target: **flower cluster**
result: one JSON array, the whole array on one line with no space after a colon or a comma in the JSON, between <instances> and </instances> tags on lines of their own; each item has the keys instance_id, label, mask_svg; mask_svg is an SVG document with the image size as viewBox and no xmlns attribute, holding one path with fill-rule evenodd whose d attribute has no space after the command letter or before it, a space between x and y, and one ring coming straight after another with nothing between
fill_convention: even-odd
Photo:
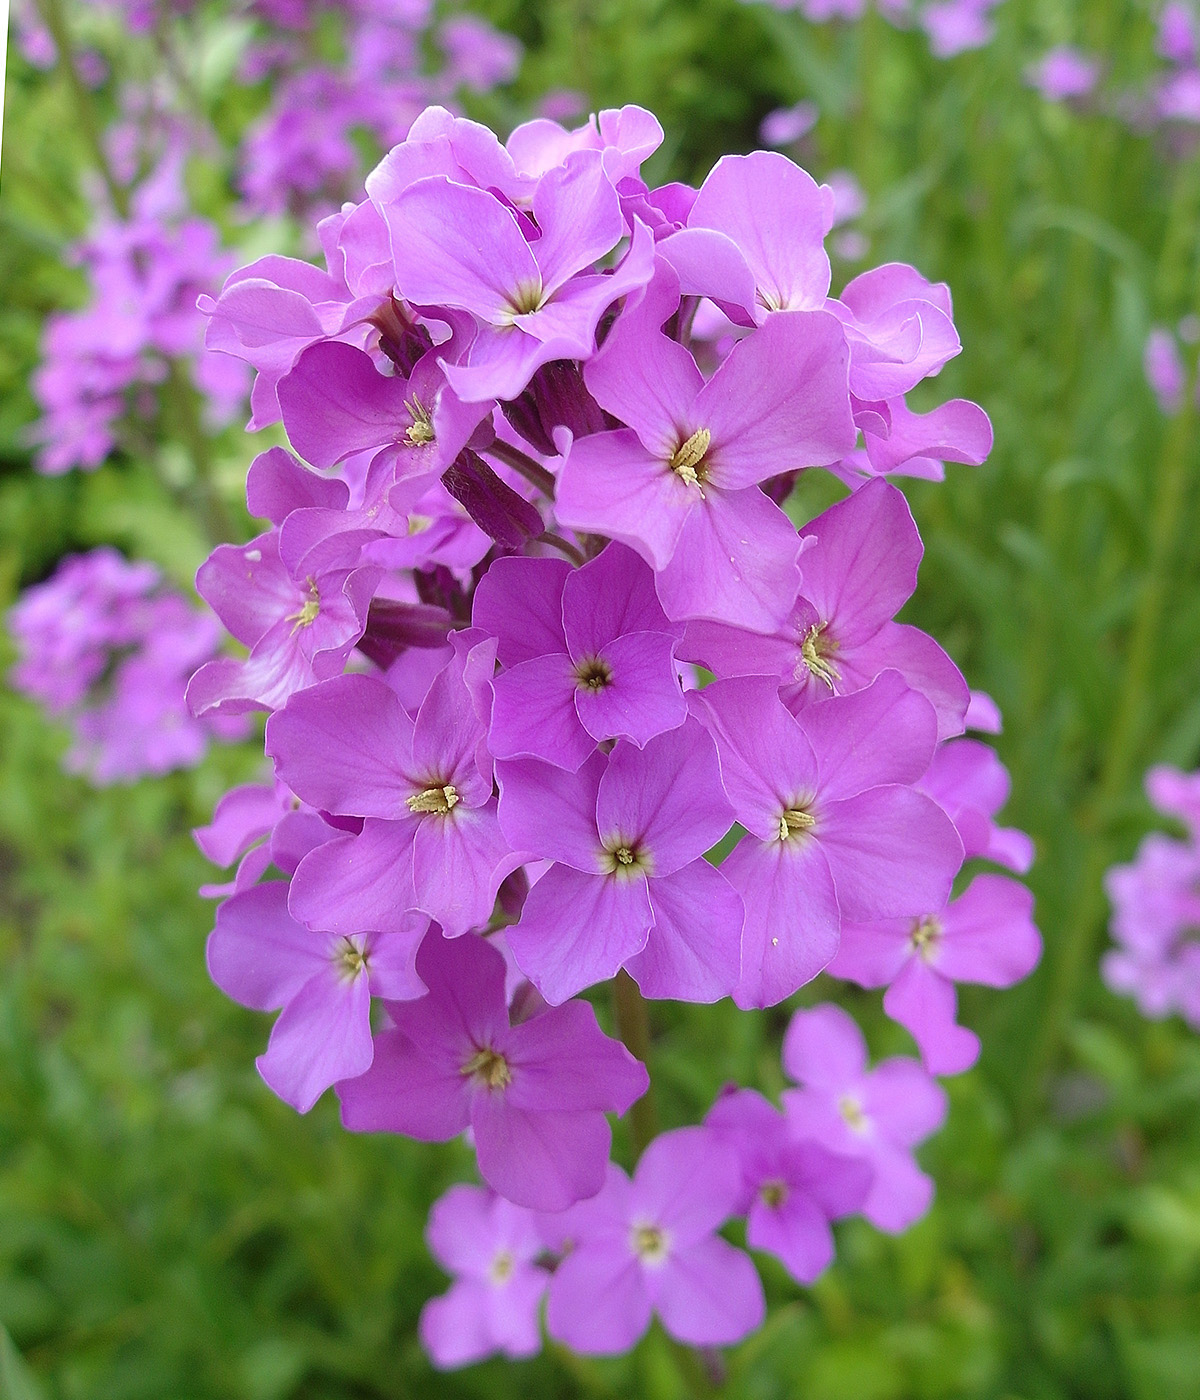
<instances>
[{"instance_id":1,"label":"flower cluster","mask_svg":"<svg viewBox=\"0 0 1200 1400\"><path fill-rule=\"evenodd\" d=\"M269 1086L302 1112L335 1085L346 1127L445 1142L469 1129L487 1193L457 1190L434 1211L430 1244L459 1282L424 1315L424 1339L440 1364L534 1349L543 1292L549 1332L584 1353L628 1348L656 1314L681 1342L724 1345L756 1327L764 1307L753 1265L715 1232L744 1214L751 1247L774 1252L804 1282L832 1257L829 1220L858 1209L885 1230L904 1229L933 1193L911 1150L942 1121L945 1100L930 1075L965 1069L979 1045L956 1020L956 982L1008 986L1037 961L1028 891L1005 875L983 873L954 897L965 860L1026 869L1028 839L996 824L1008 778L991 749L962 732L999 723L932 637L895 617L915 589L922 541L892 471L940 476L945 461L981 462L992 442L987 416L963 400L916 412L906 398L959 351L948 290L897 264L870 270L830 297L833 192L776 152L722 158L700 188L647 186L639 171L663 135L648 111L606 111L573 131L539 118L501 142L484 127L430 108L367 179L367 197L320 224L326 269L271 256L233 275L209 310L210 344L254 366L253 428L281 421L295 454L274 446L251 465L246 503L269 526L246 546L221 545L200 570L197 587L248 654L206 664L188 690L196 715L264 710L275 784L230 792L198 839L215 862L232 866L207 952L213 979L243 1005L280 1012L259 1068ZM868 1067L861 1032L832 1004L797 1014L783 1052L796 1083L781 1111L748 1089L722 1096L704 1125L654 1139L630 1177L610 1162L610 1123L648 1090L647 1069L601 1029L586 992L616 978L618 998L777 1005L825 969L887 990L886 1009L914 1032L922 1057ZM799 474L826 466L856 489L800 528L783 507ZM387 1010L372 1034L372 998Z\"/></svg>"},{"instance_id":2,"label":"flower cluster","mask_svg":"<svg viewBox=\"0 0 1200 1400\"><path fill-rule=\"evenodd\" d=\"M1146 379L1163 414L1169 417L1178 415L1183 407L1188 387L1189 373L1182 348L1187 346L1188 358L1195 362L1195 345L1200 339L1200 323L1194 315L1184 317L1174 329L1161 325L1154 326L1148 334L1144 348L1143 362ZM1196 401L1200 404L1200 382L1194 386Z\"/></svg>"},{"instance_id":3,"label":"flower cluster","mask_svg":"<svg viewBox=\"0 0 1200 1400\"><path fill-rule=\"evenodd\" d=\"M960 53L985 46L993 38L994 26L991 15L1002 0L924 0L919 4L914 0L874 0L875 6L881 16L898 27L919 26L928 37L932 53L939 58L949 58ZM812 23L825 23L836 20L855 22L863 18L872 0L767 0L778 10L797 10Z\"/></svg>"},{"instance_id":4,"label":"flower cluster","mask_svg":"<svg viewBox=\"0 0 1200 1400\"><path fill-rule=\"evenodd\" d=\"M213 617L194 608L182 595L165 585L153 564L128 561L109 548L66 558L50 579L26 590L8 616L21 656L9 675L14 688L38 701L52 716L68 718L75 740L64 761L70 771L82 772L101 785L197 764L214 732L228 738L241 733L240 722L219 717L199 721L189 715L183 701L187 679L197 665L214 655L222 634Z\"/></svg>"},{"instance_id":5,"label":"flower cluster","mask_svg":"<svg viewBox=\"0 0 1200 1400\"><path fill-rule=\"evenodd\" d=\"M43 359L31 382L43 415L33 430L39 470L51 474L98 467L117 446L120 432L156 416L157 395L175 361L183 366L203 398L212 427L231 421L244 405L247 383L243 368L204 350L205 322L196 308L197 295L218 285L233 263L212 223L190 212L183 182L183 150L177 145L133 192L126 217L103 209L88 237L73 250L73 258L87 276L89 299L80 310L53 313L46 321L42 347Z\"/></svg>"},{"instance_id":6,"label":"flower cluster","mask_svg":"<svg viewBox=\"0 0 1200 1400\"><path fill-rule=\"evenodd\" d=\"M1102 963L1103 978L1113 991L1133 997L1144 1016L1159 1018L1174 1014L1182 1015L1193 1028L1200 1029L1200 774L1187 774L1166 766L1151 768L1146 777L1146 792L1155 808L1183 825L1187 835L1182 839L1155 832L1144 838L1132 863L1111 868L1106 876L1106 889L1114 910L1109 930L1118 946L1106 954Z\"/></svg>"}]
</instances>

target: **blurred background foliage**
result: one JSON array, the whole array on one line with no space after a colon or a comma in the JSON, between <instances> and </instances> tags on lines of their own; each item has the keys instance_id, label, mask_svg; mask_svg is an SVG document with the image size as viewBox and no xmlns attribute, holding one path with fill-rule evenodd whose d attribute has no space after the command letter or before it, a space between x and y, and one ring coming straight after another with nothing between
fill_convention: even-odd
<instances>
[{"instance_id":1,"label":"blurred background foliage","mask_svg":"<svg viewBox=\"0 0 1200 1400\"><path fill-rule=\"evenodd\" d=\"M772 1321L730 1358L726 1395L754 1399L1194 1400L1200 1393L1200 1040L1176 1022L1147 1023L1097 979L1106 913L1099 876L1150 824L1139 781L1149 761L1200 761L1200 549L1195 412L1163 419L1142 377L1141 352L1149 326L1197 310L1200 163L1104 112L1049 105L1022 82L1023 66L1051 43L1073 41L1103 56L1112 83L1137 84L1152 64L1153 11L1130 0L1004 0L990 46L945 62L931 58L925 37L880 22L822 28L738 0L494 0L478 8L527 46L518 84L474 113L503 126L518 121L547 89L581 89L594 107L637 101L656 110L668 134L650 174L698 181L722 152L751 149L768 110L811 97L822 115L796 154L819 178L848 167L865 186L871 263L900 258L951 284L965 352L939 386L981 401L996 423L996 450L983 468L950 467L946 483L907 486L928 550L910 618L935 634L1006 715L998 747L1015 780L1007 818L1035 835L1039 858L1032 877L1048 952L1038 974L1011 994L971 993L964 1014L985 1041L977 1069L950 1082L950 1123L922 1154L939 1190L929 1218L897 1240L855 1222L840 1228L838 1263L807 1293L767 1268ZM7 1400L354 1400L414 1396L631 1396L670 1400L687 1393L658 1334L620 1362L581 1362L558 1353L437 1378L414 1341L420 1302L443 1286L420 1237L428 1204L469 1166L464 1151L342 1134L330 1097L303 1120L270 1096L253 1071L268 1021L230 1004L208 983L202 955L211 909L194 892L212 874L188 838L225 786L257 771L250 750L220 750L197 772L97 793L57 768L65 740L27 703L0 691L0 1324L0 1394ZM38 478L23 444L41 317L83 294L60 249L87 224L79 177L87 152L59 84L12 58L9 69L0 247L0 605L71 550L108 538L188 581L206 546L137 461L120 461L95 477ZM692 1013L656 1008L655 1069L667 1126L696 1118L725 1079L779 1087L778 1047L787 1009L751 1016L727 1006ZM912 1052L906 1034L881 1017L877 996L849 994L877 1053ZM221 447L232 496L255 446L234 430ZM221 216L221 170L212 168L196 197ZM256 254L262 230L228 230ZM802 1000L831 994L820 978Z\"/></svg>"}]
</instances>

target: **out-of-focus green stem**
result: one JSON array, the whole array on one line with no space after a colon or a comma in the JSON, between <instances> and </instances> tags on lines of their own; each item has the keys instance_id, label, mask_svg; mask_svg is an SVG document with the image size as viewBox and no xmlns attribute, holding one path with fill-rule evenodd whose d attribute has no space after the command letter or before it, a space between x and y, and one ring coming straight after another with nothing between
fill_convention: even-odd
<instances>
[{"instance_id":1,"label":"out-of-focus green stem","mask_svg":"<svg viewBox=\"0 0 1200 1400\"><path fill-rule=\"evenodd\" d=\"M622 969L613 981L613 1006L619 1035L632 1054L648 1068L651 1046L650 1028L646 1004L632 978ZM657 1116L651 1087L631 1108L630 1117L633 1139L636 1150L639 1156L657 1133Z\"/></svg>"},{"instance_id":2,"label":"out-of-focus green stem","mask_svg":"<svg viewBox=\"0 0 1200 1400\"><path fill-rule=\"evenodd\" d=\"M128 192L113 172L103 145L101 123L91 94L80 74L62 0L35 0L38 11L51 35L57 51L57 64L70 92L78 124L90 147L93 161L104 183L116 213L123 218L128 215L129 201Z\"/></svg>"},{"instance_id":3,"label":"out-of-focus green stem","mask_svg":"<svg viewBox=\"0 0 1200 1400\"><path fill-rule=\"evenodd\" d=\"M187 453L192 469L192 479L188 485L186 502L200 521L213 545L236 540L238 535L234 519L216 484L211 443L202 422L202 401L184 364L178 360L170 360L165 390L168 411Z\"/></svg>"}]
</instances>

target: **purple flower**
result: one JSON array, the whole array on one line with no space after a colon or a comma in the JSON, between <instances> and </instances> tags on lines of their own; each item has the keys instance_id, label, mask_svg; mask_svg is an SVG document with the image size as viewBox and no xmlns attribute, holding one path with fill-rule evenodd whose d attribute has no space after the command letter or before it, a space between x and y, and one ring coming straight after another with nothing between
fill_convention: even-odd
<instances>
[{"instance_id":1,"label":"purple flower","mask_svg":"<svg viewBox=\"0 0 1200 1400\"><path fill-rule=\"evenodd\" d=\"M1183 67L1195 65L1200 48L1200 32L1193 9L1183 0L1168 0L1159 14L1156 48L1158 53L1169 62Z\"/></svg>"},{"instance_id":2,"label":"purple flower","mask_svg":"<svg viewBox=\"0 0 1200 1400\"><path fill-rule=\"evenodd\" d=\"M415 957L429 921L414 917L404 931L347 935L313 932L288 915L286 882L272 881L234 894L220 906L207 947L208 968L214 982L233 1000L258 1010L283 1009L273 1028L266 1053L256 1061L264 1081L282 1099L304 1114L335 1082L363 1074L373 1059L369 1006L372 994L396 1003L423 995L425 987L415 970Z\"/></svg>"},{"instance_id":3,"label":"purple flower","mask_svg":"<svg viewBox=\"0 0 1200 1400\"><path fill-rule=\"evenodd\" d=\"M1164 326L1154 326L1148 334L1144 349L1143 362L1145 377L1155 396L1161 412L1167 416L1173 416L1181 410L1186 384L1186 372L1175 336Z\"/></svg>"},{"instance_id":4,"label":"purple flower","mask_svg":"<svg viewBox=\"0 0 1200 1400\"><path fill-rule=\"evenodd\" d=\"M1078 49L1064 45L1048 50L1039 61L1027 70L1027 81L1049 101L1060 101L1087 96L1095 87L1100 75L1100 65L1096 60L1088 57Z\"/></svg>"},{"instance_id":5,"label":"purple flower","mask_svg":"<svg viewBox=\"0 0 1200 1400\"><path fill-rule=\"evenodd\" d=\"M927 771L917 784L919 789L933 798L953 822L963 845L966 859L985 858L1019 874L1027 872L1034 859L1033 843L1027 834L1015 828L999 827L994 820L996 813L1006 804L1011 788L1011 779L1003 764L989 746L976 740L960 738L939 745Z\"/></svg>"},{"instance_id":6,"label":"purple flower","mask_svg":"<svg viewBox=\"0 0 1200 1400\"><path fill-rule=\"evenodd\" d=\"M498 639L498 657L505 669L493 680L494 701L489 743L496 758L533 757L575 771L595 750L597 742L624 736L640 748L657 735L682 724L688 714L674 664L674 649L682 628L668 623L655 594L653 573L634 553L612 543L595 559L576 571L557 559L497 559L475 593L474 625Z\"/></svg>"},{"instance_id":7,"label":"purple flower","mask_svg":"<svg viewBox=\"0 0 1200 1400\"><path fill-rule=\"evenodd\" d=\"M751 677L719 681L688 697L716 740L724 787L746 834L721 866L747 906L741 974L734 998L743 1007L774 1005L816 975L837 950L841 920L915 915L943 903L962 860L962 845L939 806L911 786L926 770L935 744L936 718L927 701L907 687L895 672L885 672L868 689L806 709L797 719L780 703L774 679Z\"/></svg>"},{"instance_id":8,"label":"purple flower","mask_svg":"<svg viewBox=\"0 0 1200 1400\"><path fill-rule=\"evenodd\" d=\"M742 1172L743 1191L737 1213L747 1215L747 1244L775 1255L799 1283L813 1283L834 1259L834 1242L829 1222L861 1209L870 1189L873 1174L868 1163L858 1158L832 1153L813 1142L796 1139L785 1117L762 1096L750 1090L739 1090L721 1095L705 1118L705 1126L737 1152Z\"/></svg>"},{"instance_id":9,"label":"purple flower","mask_svg":"<svg viewBox=\"0 0 1200 1400\"><path fill-rule=\"evenodd\" d=\"M1026 887L1002 875L982 874L941 910L921 917L843 924L841 944L827 971L866 987L887 986L883 1010L914 1035L925 1067L935 1075L952 1075L970 1068L979 1057L980 1043L976 1034L958 1025L955 983L966 982L1006 988L1030 974L1041 956L1041 938L1032 921L1033 896Z\"/></svg>"},{"instance_id":10,"label":"purple flower","mask_svg":"<svg viewBox=\"0 0 1200 1400\"><path fill-rule=\"evenodd\" d=\"M791 145L799 141L813 129L819 117L819 109L814 102L803 100L788 108L775 109L764 118L759 129L759 137L765 144L775 147L781 147Z\"/></svg>"},{"instance_id":11,"label":"purple flower","mask_svg":"<svg viewBox=\"0 0 1200 1400\"><path fill-rule=\"evenodd\" d=\"M577 1000L511 1025L505 998L504 958L475 934L449 941L433 928L417 955L417 972L430 990L421 1000L388 1005L393 1027L377 1034L374 1059L367 1073L338 1085L344 1126L354 1131L391 1131L428 1141L447 1141L471 1126L483 1179L509 1201L539 1210L558 1211L601 1190L611 1138L605 1112L623 1113L648 1088L647 1072L620 1043L602 1035L590 1005Z\"/></svg>"},{"instance_id":12,"label":"purple flower","mask_svg":"<svg viewBox=\"0 0 1200 1400\"><path fill-rule=\"evenodd\" d=\"M573 774L529 759L498 763L502 826L511 846L554 862L529 891L519 923L508 931L508 943L519 966L552 1004L626 969L648 997L711 1002L731 992L738 978L743 911L741 900L724 875L702 857L728 831L731 817L711 739L693 720L638 747L620 740L608 758L598 752Z\"/></svg>"},{"instance_id":13,"label":"purple flower","mask_svg":"<svg viewBox=\"0 0 1200 1400\"><path fill-rule=\"evenodd\" d=\"M293 915L314 926L349 934L365 927L387 931L406 927L411 911L418 910L437 920L451 937L483 924L490 916L501 880L522 860L508 848L497 822L485 723L476 707L479 688L492 665L491 643L456 656L437 674L413 721L384 681L365 675L344 675L298 692L269 720L266 746L280 777L304 800L323 812L363 819L361 830L318 847L299 864L290 900Z\"/></svg>"},{"instance_id":14,"label":"purple flower","mask_svg":"<svg viewBox=\"0 0 1200 1400\"><path fill-rule=\"evenodd\" d=\"M781 697L795 713L833 695L852 693L871 683L884 669L897 669L912 688L924 694L937 711L939 739L961 733L968 699L967 685L953 662L931 638L914 627L891 620L915 590L923 547L903 493L882 481L873 481L802 528L801 593L785 622L767 635L710 623L689 623L681 656L702 662L720 676L776 674L780 677Z\"/></svg>"},{"instance_id":15,"label":"purple flower","mask_svg":"<svg viewBox=\"0 0 1200 1400\"><path fill-rule=\"evenodd\" d=\"M804 1087L783 1092L784 1110L794 1133L834 1152L867 1160L875 1174L862 1213L880 1229L895 1233L904 1230L927 1211L933 1196L933 1183L916 1164L911 1150L941 1126L947 1110L946 1094L915 1060L897 1057L885 1060L869 1071L865 1044L860 1030L848 1013L833 1004L823 1004L794 1014L784 1040L783 1063L788 1075Z\"/></svg>"},{"instance_id":16,"label":"purple flower","mask_svg":"<svg viewBox=\"0 0 1200 1400\"><path fill-rule=\"evenodd\" d=\"M939 0L938 3L926 4L920 12L920 22L929 37L931 50L935 57L948 58L960 53L985 46L995 34L990 12L1000 4L1002 0Z\"/></svg>"},{"instance_id":17,"label":"purple flower","mask_svg":"<svg viewBox=\"0 0 1200 1400\"><path fill-rule=\"evenodd\" d=\"M756 485L767 478L800 467L834 461L853 443L845 386L845 341L835 319L823 312L778 313L736 347L707 384L688 351L659 332L659 324L678 302L670 276L665 274L634 315L627 311L585 371L586 385L603 408L628 426L576 440L562 468L557 495L558 518L573 529L600 532L634 547L656 571L658 593L669 618L708 617L751 627L785 618L797 593L799 543L793 526Z\"/></svg>"},{"instance_id":18,"label":"purple flower","mask_svg":"<svg viewBox=\"0 0 1200 1400\"><path fill-rule=\"evenodd\" d=\"M498 1352L514 1360L535 1355L540 1349L539 1309L550 1274L535 1262L545 1249L536 1214L482 1188L457 1184L433 1205L425 1233L431 1254L455 1280L448 1292L424 1305L419 1324L421 1343L439 1369L452 1369L473 1363Z\"/></svg>"},{"instance_id":19,"label":"purple flower","mask_svg":"<svg viewBox=\"0 0 1200 1400\"><path fill-rule=\"evenodd\" d=\"M749 1258L714 1233L734 1213L741 1190L741 1175L734 1152L701 1127L661 1134L645 1151L631 1181L619 1167L610 1166L603 1191L554 1222L558 1236L572 1246L550 1280L546 1324L551 1336L583 1354L613 1354L629 1350L645 1332L655 1312L669 1335L692 1346L735 1344L761 1324L765 1307L761 1284Z\"/></svg>"}]
</instances>

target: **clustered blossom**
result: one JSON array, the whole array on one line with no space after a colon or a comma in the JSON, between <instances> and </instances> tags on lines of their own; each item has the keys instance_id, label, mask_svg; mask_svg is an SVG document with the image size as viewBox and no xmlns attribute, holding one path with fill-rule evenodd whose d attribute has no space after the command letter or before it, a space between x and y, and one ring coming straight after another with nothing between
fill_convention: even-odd
<instances>
[{"instance_id":1,"label":"clustered blossom","mask_svg":"<svg viewBox=\"0 0 1200 1400\"><path fill-rule=\"evenodd\" d=\"M985 46L994 36L994 23L990 15L1003 0L874 0L874 7L882 17L898 27L905 28L914 24L926 32L932 53L939 58L949 58L959 53ZM809 22L826 23L835 20L849 22L862 20L873 0L767 0L775 9L800 11ZM760 0L745 0L757 4Z\"/></svg>"},{"instance_id":2,"label":"clustered blossom","mask_svg":"<svg viewBox=\"0 0 1200 1400\"><path fill-rule=\"evenodd\" d=\"M1188 358L1195 364L1195 345L1200 339L1200 324L1195 316L1186 316L1174 330L1160 324L1151 328L1144 345L1143 366L1146 379L1164 416L1173 417L1181 412L1188 386L1188 370L1184 355L1184 346L1188 349ZM1194 387L1197 403L1200 403L1200 381Z\"/></svg>"},{"instance_id":3,"label":"clustered blossom","mask_svg":"<svg viewBox=\"0 0 1200 1400\"><path fill-rule=\"evenodd\" d=\"M1183 839L1157 831L1144 838L1132 863L1111 868L1106 877L1106 888L1113 910L1109 929L1117 946L1105 955L1102 964L1103 979L1114 992L1133 997L1142 1014L1156 1019L1178 1013L1195 1029L1200 1029L1200 775L1160 765L1146 773L1146 792L1153 806L1185 829Z\"/></svg>"},{"instance_id":4,"label":"clustered blossom","mask_svg":"<svg viewBox=\"0 0 1200 1400\"><path fill-rule=\"evenodd\" d=\"M50 579L26 590L9 613L9 625L20 653L10 675L12 685L70 724L75 740L64 761L69 771L84 773L98 784L130 781L144 775L156 775L200 762L214 733L227 738L242 733L238 720L192 718L183 702L188 676L219 647L222 631L211 614L200 611L164 582L157 568L149 563L128 561L108 547L65 559Z\"/></svg>"},{"instance_id":5,"label":"clustered blossom","mask_svg":"<svg viewBox=\"0 0 1200 1400\"><path fill-rule=\"evenodd\" d=\"M830 1222L859 1210L885 1230L902 1230L927 1208L933 1189L912 1156L946 1111L933 1075L966 1069L978 1044L956 1018L956 982L1009 986L1038 956L1027 890L987 870L955 892L966 860L1024 871L1033 855L1025 836L996 824L1008 778L993 750L963 729L997 730L1000 718L932 638L896 616L915 589L922 541L892 472L939 476L946 461L981 462L992 440L983 410L956 399L917 413L906 397L960 351L948 290L900 264L874 268L830 296L834 193L777 152L723 158L700 187L648 187L640 171L663 137L651 113L627 106L568 130L544 117L517 128L505 145L484 127L431 107L367 179L367 198L320 223L325 269L273 255L235 273L211 302L209 343L255 368L252 428L281 422L293 450L271 447L249 469L247 507L268 526L246 545L221 545L200 570L197 587L247 653L204 665L188 692L197 716L264 711L274 783L230 792L198 839L216 863L232 866L208 948L211 975L234 1000L279 1014L259 1066L266 1083L301 1112L334 1087L345 1127L444 1142L469 1132L485 1189L457 1188L434 1209L429 1243L456 1282L422 1317L422 1338L440 1366L536 1350L542 1300L549 1335L585 1354L627 1350L656 1317L680 1343L725 1346L758 1326L765 1304L754 1264L718 1231L745 1216L748 1242L809 1283L834 1256ZM610 1122L648 1090L648 1070L604 1030L584 992L619 977L620 995L755 1008L781 1003L823 970L887 989L885 1008L912 1032L921 1055L869 1065L859 1031L834 1005L796 1015L783 1061L796 1085L778 1107L748 1089L724 1092L702 1125L659 1135L629 1174L610 1160ZM821 466L853 489L799 528L782 507L798 474Z\"/></svg>"},{"instance_id":6,"label":"clustered blossom","mask_svg":"<svg viewBox=\"0 0 1200 1400\"><path fill-rule=\"evenodd\" d=\"M172 361L182 364L203 399L211 428L231 421L244 405L247 383L243 368L205 350L205 320L196 308L197 295L218 285L233 264L212 223L189 212L183 181L183 152L175 148L133 192L126 217L106 209L71 255L87 277L88 299L80 310L57 312L46 319L41 362L31 380L43 416L33 428L39 470L51 474L98 467L139 422L155 417L158 393L168 377Z\"/></svg>"}]
</instances>

